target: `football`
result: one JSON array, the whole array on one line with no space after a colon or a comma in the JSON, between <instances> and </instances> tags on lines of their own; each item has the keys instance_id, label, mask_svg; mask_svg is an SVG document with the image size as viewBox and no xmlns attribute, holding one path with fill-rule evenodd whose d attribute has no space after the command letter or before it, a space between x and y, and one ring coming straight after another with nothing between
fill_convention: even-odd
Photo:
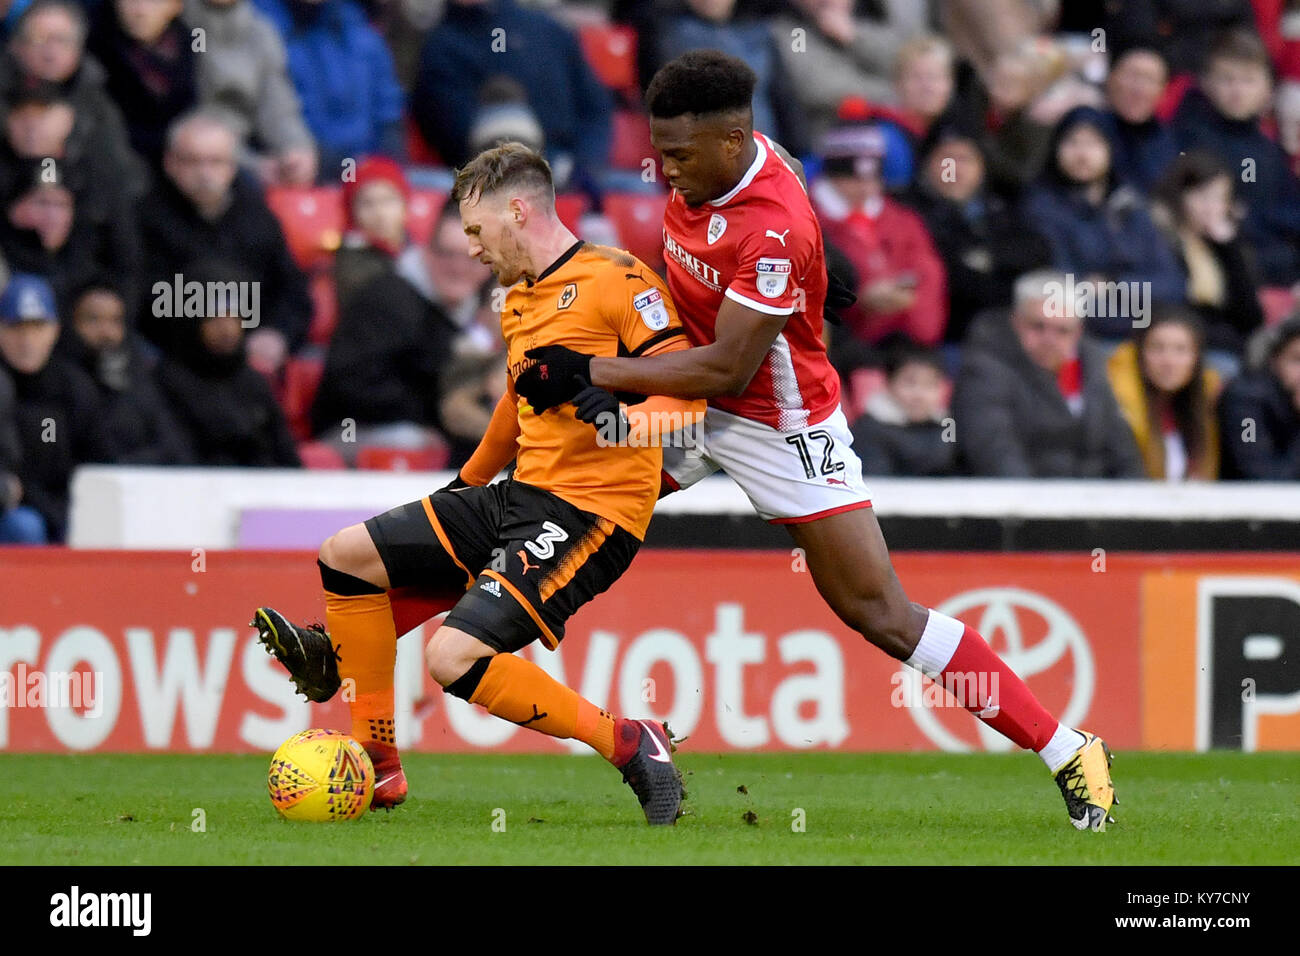
<instances>
[{"instance_id":1,"label":"football","mask_svg":"<svg viewBox=\"0 0 1300 956\"><path fill-rule=\"evenodd\" d=\"M343 732L321 729L310 729L296 734L281 745L273 756L268 776L268 790L272 803L283 818L297 821L328 822L354 819L366 813L371 804L375 780L374 768L370 757L358 741Z\"/></svg>"}]
</instances>

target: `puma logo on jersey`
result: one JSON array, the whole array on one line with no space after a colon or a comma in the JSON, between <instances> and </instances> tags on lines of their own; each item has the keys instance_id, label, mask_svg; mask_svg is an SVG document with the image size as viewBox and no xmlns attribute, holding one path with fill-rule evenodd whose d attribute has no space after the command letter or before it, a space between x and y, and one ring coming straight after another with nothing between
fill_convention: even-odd
<instances>
[{"instance_id":1,"label":"puma logo on jersey","mask_svg":"<svg viewBox=\"0 0 1300 956\"><path fill-rule=\"evenodd\" d=\"M528 570L533 569L539 569L539 565L531 564L528 558L527 553L524 549L520 549L517 553L521 560L523 565L521 576L525 576Z\"/></svg>"},{"instance_id":2,"label":"puma logo on jersey","mask_svg":"<svg viewBox=\"0 0 1300 956\"><path fill-rule=\"evenodd\" d=\"M790 231L788 227L784 232L778 233L771 229L767 229L765 235L767 237L772 237L778 239L784 248L786 245L786 237Z\"/></svg>"},{"instance_id":3,"label":"puma logo on jersey","mask_svg":"<svg viewBox=\"0 0 1300 956\"><path fill-rule=\"evenodd\" d=\"M826 477L826 484L835 484L847 486L847 482L843 480L831 477Z\"/></svg>"}]
</instances>

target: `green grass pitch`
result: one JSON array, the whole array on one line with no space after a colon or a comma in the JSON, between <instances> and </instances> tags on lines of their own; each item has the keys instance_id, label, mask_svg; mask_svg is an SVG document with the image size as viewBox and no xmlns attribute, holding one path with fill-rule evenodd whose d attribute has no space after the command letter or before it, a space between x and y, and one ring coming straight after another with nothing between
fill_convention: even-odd
<instances>
[{"instance_id":1,"label":"green grass pitch","mask_svg":"<svg viewBox=\"0 0 1300 956\"><path fill-rule=\"evenodd\" d=\"M554 756L406 756L412 794L403 807L339 825L293 824L277 818L265 791L268 756L0 755L0 864L833 864L1294 864L1300 861L1300 815L1295 811L1300 754L1117 754L1113 772L1120 802L1114 813L1119 822L1104 834L1075 832L1067 823L1058 790L1039 762L1027 755L866 754L702 755L678 753L687 780L689 813L673 828L650 829L618 773L597 758ZM206 832L194 832L195 809L202 809Z\"/></svg>"}]
</instances>

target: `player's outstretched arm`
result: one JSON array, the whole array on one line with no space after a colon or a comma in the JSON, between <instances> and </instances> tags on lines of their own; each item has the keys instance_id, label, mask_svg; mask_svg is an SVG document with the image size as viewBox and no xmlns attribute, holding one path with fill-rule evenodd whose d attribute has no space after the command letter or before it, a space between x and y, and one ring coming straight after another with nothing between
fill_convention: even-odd
<instances>
[{"instance_id":1,"label":"player's outstretched arm","mask_svg":"<svg viewBox=\"0 0 1300 956\"><path fill-rule=\"evenodd\" d=\"M640 358L593 357L590 366L590 379L593 384L611 390L689 399L741 394L754 376L788 319L787 315L769 315L726 298L719 309L715 327L716 341L708 345Z\"/></svg>"},{"instance_id":2,"label":"player's outstretched arm","mask_svg":"<svg viewBox=\"0 0 1300 956\"><path fill-rule=\"evenodd\" d=\"M507 380L507 388L496 407L484 436L470 458L460 470L460 478L470 485L486 485L515 458L520 430L518 419L518 400L512 384Z\"/></svg>"}]
</instances>

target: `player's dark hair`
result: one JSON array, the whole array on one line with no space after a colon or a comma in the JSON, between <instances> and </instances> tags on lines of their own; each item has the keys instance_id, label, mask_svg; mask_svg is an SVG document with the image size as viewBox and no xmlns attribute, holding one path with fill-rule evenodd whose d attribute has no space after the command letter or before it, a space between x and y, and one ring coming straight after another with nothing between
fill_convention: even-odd
<instances>
[{"instance_id":1,"label":"player's dark hair","mask_svg":"<svg viewBox=\"0 0 1300 956\"><path fill-rule=\"evenodd\" d=\"M704 49L690 51L665 64L653 77L646 91L645 102L650 115L656 118L669 119L688 114L701 115L750 111L757 78L753 70L741 60L716 50Z\"/></svg>"},{"instance_id":2,"label":"player's dark hair","mask_svg":"<svg viewBox=\"0 0 1300 956\"><path fill-rule=\"evenodd\" d=\"M535 190L554 203L554 184L550 166L541 154L518 142L508 142L479 153L463 167L457 170L449 201L454 206L465 200L490 195L506 188Z\"/></svg>"}]
</instances>

